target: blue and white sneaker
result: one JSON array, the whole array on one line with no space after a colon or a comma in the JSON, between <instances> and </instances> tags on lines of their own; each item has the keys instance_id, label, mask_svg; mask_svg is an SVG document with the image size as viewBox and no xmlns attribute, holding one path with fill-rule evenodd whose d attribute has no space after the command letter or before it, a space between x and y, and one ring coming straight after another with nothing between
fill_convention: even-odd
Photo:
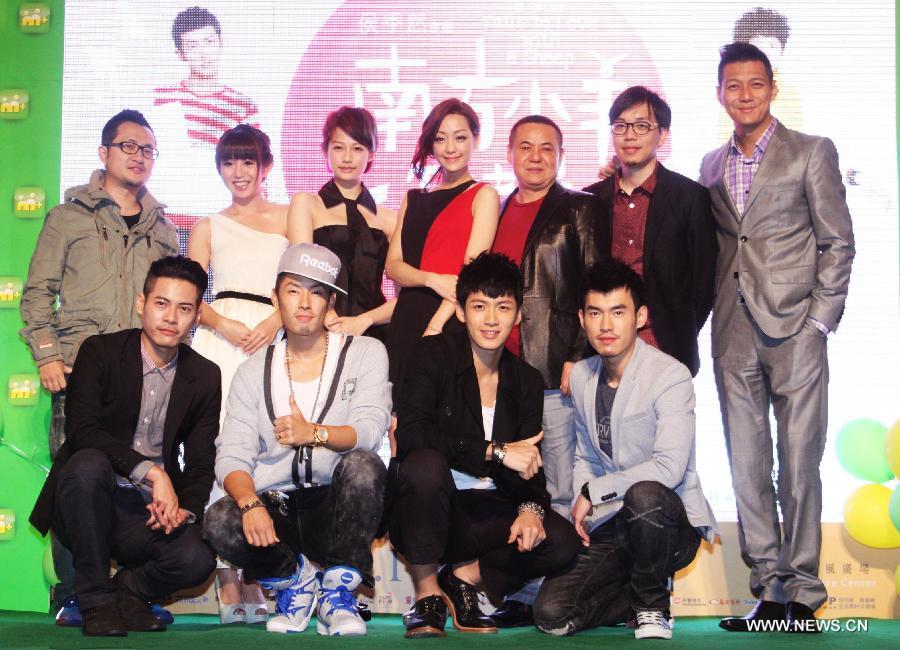
<instances>
[{"instance_id":1,"label":"blue and white sneaker","mask_svg":"<svg viewBox=\"0 0 900 650\"><path fill-rule=\"evenodd\" d=\"M362 580L361 574L355 569L345 566L335 566L329 568L322 574L317 619L317 631L320 635L335 636L365 636L367 630L365 621L361 618L354 593Z\"/></svg>"},{"instance_id":2,"label":"blue and white sneaker","mask_svg":"<svg viewBox=\"0 0 900 650\"><path fill-rule=\"evenodd\" d=\"M287 579L259 580L260 585L268 589L276 590L275 604L276 608L275 616L269 618L266 624L267 631L281 633L299 633L306 629L313 614L318 594L318 582L315 570L307 558L301 554L298 557L298 568L294 575Z\"/></svg>"}]
</instances>

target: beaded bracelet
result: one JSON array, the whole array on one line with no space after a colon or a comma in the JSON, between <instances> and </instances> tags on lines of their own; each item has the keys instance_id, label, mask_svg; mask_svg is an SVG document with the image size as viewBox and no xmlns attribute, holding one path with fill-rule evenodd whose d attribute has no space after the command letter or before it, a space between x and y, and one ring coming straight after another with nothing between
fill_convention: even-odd
<instances>
[{"instance_id":1,"label":"beaded bracelet","mask_svg":"<svg viewBox=\"0 0 900 650\"><path fill-rule=\"evenodd\" d=\"M545 514L544 508L535 502L530 501L519 504L517 512L520 515L526 512L534 514L542 521L544 520Z\"/></svg>"}]
</instances>

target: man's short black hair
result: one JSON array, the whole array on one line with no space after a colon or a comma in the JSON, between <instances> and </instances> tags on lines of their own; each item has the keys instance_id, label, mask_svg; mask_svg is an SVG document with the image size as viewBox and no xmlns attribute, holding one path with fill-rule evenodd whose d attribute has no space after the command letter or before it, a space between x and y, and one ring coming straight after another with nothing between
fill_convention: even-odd
<instances>
[{"instance_id":1,"label":"man's short black hair","mask_svg":"<svg viewBox=\"0 0 900 650\"><path fill-rule=\"evenodd\" d=\"M464 308L467 298L474 293L480 292L490 298L497 298L505 296L513 297L520 308L523 302L523 281L518 266L506 255L484 251L463 267L458 276L456 291L457 301L460 306Z\"/></svg>"},{"instance_id":2,"label":"man's short black hair","mask_svg":"<svg viewBox=\"0 0 900 650\"><path fill-rule=\"evenodd\" d=\"M551 119L545 116L536 114L534 115L528 115L518 120L513 126L510 131L509 138L509 146L513 146L517 129L522 125L531 123L544 125L552 127L556 133L560 150L563 146L563 136L560 127Z\"/></svg>"},{"instance_id":3,"label":"man's short black hair","mask_svg":"<svg viewBox=\"0 0 900 650\"><path fill-rule=\"evenodd\" d=\"M773 70L769 59L765 53L757 47L749 43L737 42L726 45L720 48L720 61L718 65L718 84L721 86L723 78L723 74L725 66L732 63L758 61L763 63L770 83L774 80Z\"/></svg>"},{"instance_id":4,"label":"man's short black hair","mask_svg":"<svg viewBox=\"0 0 900 650\"><path fill-rule=\"evenodd\" d=\"M769 37L776 38L779 42L783 53L791 31L787 18L776 10L762 7L757 7L746 12L734 23L733 38L735 42L744 42L749 43L754 37Z\"/></svg>"},{"instance_id":5,"label":"man's short black hair","mask_svg":"<svg viewBox=\"0 0 900 650\"><path fill-rule=\"evenodd\" d=\"M632 86L618 95L614 101L609 111L609 118L610 124L621 117L622 113L635 106L647 105L652 112L652 116L661 129L670 129L671 123L671 110L668 104L655 92L643 86Z\"/></svg>"},{"instance_id":6,"label":"man's short black hair","mask_svg":"<svg viewBox=\"0 0 900 650\"><path fill-rule=\"evenodd\" d=\"M216 16L207 9L197 6L192 6L180 12L176 17L172 24L171 33L176 48L180 53L183 49L182 36L185 33L197 30L211 25L215 30L217 35L221 38L221 26L219 21Z\"/></svg>"},{"instance_id":7,"label":"man's short black hair","mask_svg":"<svg viewBox=\"0 0 900 650\"><path fill-rule=\"evenodd\" d=\"M101 133L101 145L108 147L115 140L119 126L124 123L128 122L135 123L148 129L154 131L143 115L138 111L130 109L126 109L121 111L108 120L104 126Z\"/></svg>"},{"instance_id":8,"label":"man's short black hair","mask_svg":"<svg viewBox=\"0 0 900 650\"><path fill-rule=\"evenodd\" d=\"M582 310L586 305L587 297L590 292L594 292L602 294L608 294L617 289L624 288L631 292L636 312L644 303L644 286L642 278L626 263L616 258L612 258L592 264L586 271L582 281L581 302Z\"/></svg>"},{"instance_id":9,"label":"man's short black hair","mask_svg":"<svg viewBox=\"0 0 900 650\"><path fill-rule=\"evenodd\" d=\"M184 256L178 255L165 257L157 260L151 264L143 286L143 293L145 297L151 293L158 278L168 278L187 281L196 286L198 291L196 305L200 304L208 285L208 277L206 272L198 262Z\"/></svg>"}]
</instances>

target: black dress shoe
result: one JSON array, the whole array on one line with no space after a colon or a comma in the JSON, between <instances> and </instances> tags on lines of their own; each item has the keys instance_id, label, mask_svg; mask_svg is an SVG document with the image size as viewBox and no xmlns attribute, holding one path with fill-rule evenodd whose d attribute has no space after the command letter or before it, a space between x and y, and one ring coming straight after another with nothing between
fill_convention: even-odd
<instances>
[{"instance_id":1,"label":"black dress shoe","mask_svg":"<svg viewBox=\"0 0 900 650\"><path fill-rule=\"evenodd\" d=\"M111 636L122 637L127 636L127 629L125 624L121 617L118 609L115 604L105 605L86 609L82 611L82 631L83 635L88 636L110 637Z\"/></svg>"},{"instance_id":2,"label":"black dress shoe","mask_svg":"<svg viewBox=\"0 0 900 650\"><path fill-rule=\"evenodd\" d=\"M533 613L531 606L516 600L508 599L502 603L502 605L489 615L491 619L498 628L508 628L524 626L530 626L534 624Z\"/></svg>"},{"instance_id":3,"label":"black dress shoe","mask_svg":"<svg viewBox=\"0 0 900 650\"><path fill-rule=\"evenodd\" d=\"M789 601L786 606L785 620L788 622L785 631L792 633L819 633L814 612L812 609L804 604L794 601Z\"/></svg>"},{"instance_id":4,"label":"black dress shoe","mask_svg":"<svg viewBox=\"0 0 900 650\"><path fill-rule=\"evenodd\" d=\"M742 617L730 617L720 620L719 626L726 630L736 632L767 631L777 631L777 629L760 626L751 628L750 622L775 621L785 620L785 607L783 604L771 601L759 600L751 612Z\"/></svg>"},{"instance_id":5,"label":"black dress shoe","mask_svg":"<svg viewBox=\"0 0 900 650\"><path fill-rule=\"evenodd\" d=\"M138 598L121 589L117 605L118 611L122 621L128 631L140 631L145 632L166 631L166 625L152 613L150 605Z\"/></svg>"},{"instance_id":6,"label":"black dress shoe","mask_svg":"<svg viewBox=\"0 0 900 650\"><path fill-rule=\"evenodd\" d=\"M406 627L405 638L420 638L445 637L444 628L448 612L447 607L442 596L432 595L416 601L412 609L404 615L404 623Z\"/></svg>"},{"instance_id":7,"label":"black dress shoe","mask_svg":"<svg viewBox=\"0 0 900 650\"><path fill-rule=\"evenodd\" d=\"M451 565L447 564L438 573L438 584L444 595L444 599L452 617L454 627L461 632L486 633L496 633L497 629L493 621L481 612L479 605L478 594L473 586L455 577L452 573Z\"/></svg>"}]
</instances>

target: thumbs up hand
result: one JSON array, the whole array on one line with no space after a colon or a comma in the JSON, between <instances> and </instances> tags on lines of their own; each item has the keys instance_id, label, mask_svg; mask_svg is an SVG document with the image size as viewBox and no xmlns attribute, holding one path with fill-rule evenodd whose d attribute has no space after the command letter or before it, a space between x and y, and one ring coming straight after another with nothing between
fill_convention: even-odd
<instances>
[{"instance_id":1,"label":"thumbs up hand","mask_svg":"<svg viewBox=\"0 0 900 650\"><path fill-rule=\"evenodd\" d=\"M507 444L503 465L517 472L523 479L528 480L534 476L542 465L541 455L537 446L543 436L542 431L535 435L526 439Z\"/></svg>"},{"instance_id":2,"label":"thumbs up hand","mask_svg":"<svg viewBox=\"0 0 900 650\"><path fill-rule=\"evenodd\" d=\"M314 426L306 420L296 403L292 392L289 399L291 411L290 415L279 417L274 420L274 428L276 439L282 446L297 447L311 444L314 437Z\"/></svg>"}]
</instances>

